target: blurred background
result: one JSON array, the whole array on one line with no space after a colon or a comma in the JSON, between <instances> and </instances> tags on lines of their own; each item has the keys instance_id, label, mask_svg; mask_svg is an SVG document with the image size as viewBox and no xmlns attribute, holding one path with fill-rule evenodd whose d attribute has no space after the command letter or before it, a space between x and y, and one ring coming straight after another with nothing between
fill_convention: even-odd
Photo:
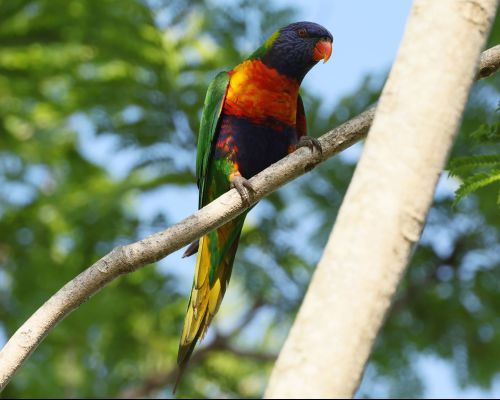
<instances>
[{"instance_id":1,"label":"blurred background","mask_svg":"<svg viewBox=\"0 0 500 400\"><path fill-rule=\"evenodd\" d=\"M411 1L321 1L295 2L283 0L192 1L174 0L0 0L0 346L57 289L117 245L129 243L168 226L197 210L197 191L194 178L196 137L206 88L217 72L237 65L273 31L292 21L309 20L321 23L334 34L334 53L329 63L319 65L306 77L303 87L309 129L315 137L356 115L376 100L401 39ZM443 173L423 236L378 340L357 397L500 397L500 231L500 216L494 187L484 188L452 208L453 194L459 183ZM273 364L299 306L336 215L362 147L360 143L260 202L247 218L230 286L215 323L194 356L176 396L256 398L262 395ZM0 396L6 397L171 397L178 342L194 269L195 258L181 259L181 250L158 263L118 279L78 309L52 331ZM474 142L469 135L483 123L493 121L500 96L500 75L475 84L452 156L492 152L492 146ZM497 18L488 45L500 43L500 24Z\"/></svg>"}]
</instances>

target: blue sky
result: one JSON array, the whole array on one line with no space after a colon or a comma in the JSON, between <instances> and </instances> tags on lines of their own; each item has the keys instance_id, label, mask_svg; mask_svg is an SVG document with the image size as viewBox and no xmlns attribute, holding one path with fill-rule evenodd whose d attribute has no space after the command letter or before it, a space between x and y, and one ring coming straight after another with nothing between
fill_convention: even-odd
<instances>
[{"instance_id":1,"label":"blue sky","mask_svg":"<svg viewBox=\"0 0 500 400\"><path fill-rule=\"evenodd\" d=\"M328 104L332 105L343 96L353 91L365 75L385 71L392 63L397 53L399 43L404 31L405 22L411 6L411 0L381 0L377 1L359 0L344 1L338 0L329 1L321 0L312 0L305 2L278 0L277 4L298 6L301 10L299 14L303 19L319 23L331 31L334 37L334 48L332 57L326 65L319 65L310 72L304 81L304 85L315 93L326 99Z\"/></svg>"}]
</instances>

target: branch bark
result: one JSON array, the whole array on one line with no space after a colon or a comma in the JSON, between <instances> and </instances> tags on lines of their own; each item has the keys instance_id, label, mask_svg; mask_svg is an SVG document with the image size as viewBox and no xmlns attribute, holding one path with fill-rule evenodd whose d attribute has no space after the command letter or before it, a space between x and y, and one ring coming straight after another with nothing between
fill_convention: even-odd
<instances>
[{"instance_id":1,"label":"branch bark","mask_svg":"<svg viewBox=\"0 0 500 400\"><path fill-rule=\"evenodd\" d=\"M364 150L342 205L335 225L296 319L272 373L265 398L346 398L354 395L375 339L422 229L433 198L434 190L457 131L475 73L480 54L496 11L497 0L415 0L397 58L381 96L374 122L365 144ZM481 60L491 66L490 55L487 51Z\"/></svg>"},{"instance_id":2,"label":"branch bark","mask_svg":"<svg viewBox=\"0 0 500 400\"><path fill-rule=\"evenodd\" d=\"M106 285L121 275L132 272L141 267L159 260L190 243L201 236L239 215L246 209L237 192L233 189L189 217L165 230L154 234L140 241L114 249L64 286L36 311L14 334L0 352L0 391L6 386L17 370L36 348L45 337L62 319ZM344 150L365 137L372 122L376 107L371 108L319 138L324 151L321 157L305 148L299 149L251 179L252 186L257 189L252 202L256 202L290 181L310 170L310 166L323 161ZM496 69L500 66L500 45L489 50Z\"/></svg>"}]
</instances>

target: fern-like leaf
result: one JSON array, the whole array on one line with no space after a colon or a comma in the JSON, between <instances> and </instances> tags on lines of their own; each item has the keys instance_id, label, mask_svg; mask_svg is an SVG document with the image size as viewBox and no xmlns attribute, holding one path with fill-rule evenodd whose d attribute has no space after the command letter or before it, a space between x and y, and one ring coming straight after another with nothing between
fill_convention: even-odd
<instances>
[{"instance_id":1,"label":"fern-like leaf","mask_svg":"<svg viewBox=\"0 0 500 400\"><path fill-rule=\"evenodd\" d=\"M500 165L500 154L493 154L489 155L482 155L466 156L458 157L450 161L449 166L449 176L464 176L464 174L476 168L487 167L495 167Z\"/></svg>"},{"instance_id":2,"label":"fern-like leaf","mask_svg":"<svg viewBox=\"0 0 500 400\"><path fill-rule=\"evenodd\" d=\"M500 181L500 168L483 173L479 173L471 176L464 180L462 184L455 193L455 199L453 205L456 206L463 197L483 187L491 184L497 181Z\"/></svg>"}]
</instances>

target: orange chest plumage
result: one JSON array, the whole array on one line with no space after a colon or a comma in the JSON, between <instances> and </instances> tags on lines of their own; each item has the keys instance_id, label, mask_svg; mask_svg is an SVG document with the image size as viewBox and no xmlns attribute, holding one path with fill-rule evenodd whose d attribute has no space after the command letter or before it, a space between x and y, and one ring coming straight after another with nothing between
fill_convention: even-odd
<instances>
[{"instance_id":1,"label":"orange chest plumage","mask_svg":"<svg viewBox=\"0 0 500 400\"><path fill-rule=\"evenodd\" d=\"M268 67L259 60L247 60L233 69L230 73L230 80L223 108L223 114L244 118L258 124L265 124L269 121L276 120L290 126L295 126L297 111L297 98L299 90L299 85L297 81L282 75L274 69Z\"/></svg>"}]
</instances>

